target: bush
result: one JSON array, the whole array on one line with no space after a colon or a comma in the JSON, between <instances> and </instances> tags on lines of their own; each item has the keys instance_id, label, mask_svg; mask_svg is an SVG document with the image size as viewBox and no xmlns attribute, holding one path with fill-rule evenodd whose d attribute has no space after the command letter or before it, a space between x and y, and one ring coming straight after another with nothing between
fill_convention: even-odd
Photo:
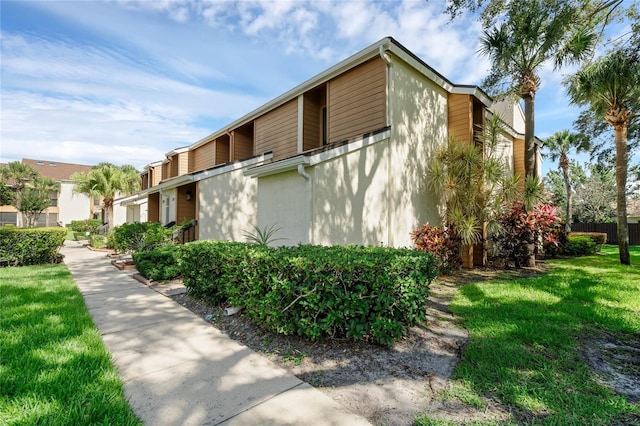
<instances>
[{"instance_id":1,"label":"bush","mask_svg":"<svg viewBox=\"0 0 640 426\"><path fill-rule=\"evenodd\" d=\"M89 237L89 243L91 247L98 248L103 248L107 246L107 236L99 234L91 234Z\"/></svg>"},{"instance_id":2,"label":"bush","mask_svg":"<svg viewBox=\"0 0 640 426\"><path fill-rule=\"evenodd\" d=\"M414 250L373 247L328 247L306 246L273 248L240 243L199 241L181 246L180 260L184 283L190 293L217 302L226 300L233 305L244 307L247 315L255 322L272 331L283 334L294 334L313 340L323 337L349 338L355 340L369 340L383 344L389 344L406 334L406 327L424 319L426 313L424 307L429 284L437 274L433 256Z\"/></svg>"},{"instance_id":3,"label":"bush","mask_svg":"<svg viewBox=\"0 0 640 426\"><path fill-rule=\"evenodd\" d=\"M82 233L84 236L86 232L97 233L97 228L103 224L100 219L88 219L84 220L74 220L68 225L74 233Z\"/></svg>"},{"instance_id":4,"label":"bush","mask_svg":"<svg viewBox=\"0 0 640 426\"><path fill-rule=\"evenodd\" d=\"M418 228L411 233L411 237L415 248L421 251L432 254L435 258L438 269L441 274L447 275L454 271L459 269L462 264L462 259L460 255L460 239L456 234L451 224L446 229L442 227L432 227L427 223Z\"/></svg>"},{"instance_id":5,"label":"bush","mask_svg":"<svg viewBox=\"0 0 640 426\"><path fill-rule=\"evenodd\" d=\"M589 236L583 236L570 234L568 237L567 243L565 247L565 254L572 256L576 256L591 255L597 253L597 246Z\"/></svg>"},{"instance_id":6,"label":"bush","mask_svg":"<svg viewBox=\"0 0 640 426\"><path fill-rule=\"evenodd\" d=\"M118 251L123 253L144 250L151 250L160 246L172 244L172 230L164 228L159 222L134 222L136 223L124 224L113 229L113 248Z\"/></svg>"},{"instance_id":7,"label":"bush","mask_svg":"<svg viewBox=\"0 0 640 426\"><path fill-rule=\"evenodd\" d=\"M607 241L607 234L600 232L571 232L570 235L573 236L586 236L590 238L596 245L596 252L600 252Z\"/></svg>"},{"instance_id":8,"label":"bush","mask_svg":"<svg viewBox=\"0 0 640 426\"><path fill-rule=\"evenodd\" d=\"M15 266L30 265L52 263L58 263L61 259L59 251L63 244L66 236L66 229L58 227L54 228L26 228L0 227L0 265L5 266Z\"/></svg>"},{"instance_id":9,"label":"bush","mask_svg":"<svg viewBox=\"0 0 640 426\"><path fill-rule=\"evenodd\" d=\"M172 246L164 246L148 251L140 251L134 252L132 256L137 270L148 279L156 281L167 281L180 276L180 267L178 263L178 258L179 246L170 245Z\"/></svg>"}]
</instances>

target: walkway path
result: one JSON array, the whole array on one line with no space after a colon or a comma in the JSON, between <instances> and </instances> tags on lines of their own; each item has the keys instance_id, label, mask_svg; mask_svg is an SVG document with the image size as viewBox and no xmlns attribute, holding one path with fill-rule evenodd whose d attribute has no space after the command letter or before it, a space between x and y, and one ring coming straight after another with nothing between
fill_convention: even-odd
<instances>
[{"instance_id":1,"label":"walkway path","mask_svg":"<svg viewBox=\"0 0 640 426\"><path fill-rule=\"evenodd\" d=\"M125 394L134 412L148 425L369 425L366 420L350 412L327 396L246 347L231 339L183 307L132 278L134 271L123 272L112 266L105 253L92 251L74 242L66 242L62 250L67 264L124 382Z\"/></svg>"}]
</instances>

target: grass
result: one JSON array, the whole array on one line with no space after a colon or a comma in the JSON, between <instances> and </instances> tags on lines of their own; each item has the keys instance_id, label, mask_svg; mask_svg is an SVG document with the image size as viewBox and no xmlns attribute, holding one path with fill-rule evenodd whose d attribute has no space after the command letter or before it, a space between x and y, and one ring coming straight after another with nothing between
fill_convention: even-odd
<instances>
[{"instance_id":1,"label":"grass","mask_svg":"<svg viewBox=\"0 0 640 426\"><path fill-rule=\"evenodd\" d=\"M141 424L124 399L122 383L98 332L85 307L83 299L64 264L13 268L0 268L0 351L0 424L5 425L108 425L134 425Z\"/></svg>"},{"instance_id":2,"label":"grass","mask_svg":"<svg viewBox=\"0 0 640 426\"><path fill-rule=\"evenodd\" d=\"M495 398L510 408L518 422L523 424L584 425L626 424L640 420L640 404L632 404L596 382L594 374L580 356L581 344L601 331L613 333L623 340L639 335L640 326L640 247L631 247L632 266L619 265L617 246L606 246L600 255L549 261L553 268L549 273L530 278L495 280L467 285L461 288L450 307L462 321L471 338L454 376L454 388L464 389L459 393L468 399L468 393ZM416 422L421 425L436 424L433 419L424 416Z\"/></svg>"}]
</instances>

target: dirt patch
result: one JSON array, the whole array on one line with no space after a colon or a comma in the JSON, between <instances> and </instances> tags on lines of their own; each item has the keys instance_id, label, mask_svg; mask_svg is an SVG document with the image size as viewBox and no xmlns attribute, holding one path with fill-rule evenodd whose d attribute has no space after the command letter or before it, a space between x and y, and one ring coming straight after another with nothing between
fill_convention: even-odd
<instances>
[{"instance_id":1,"label":"dirt patch","mask_svg":"<svg viewBox=\"0 0 640 426\"><path fill-rule=\"evenodd\" d=\"M629 402L640 402L640 333L618 335L602 330L597 330L587 339L583 343L583 356L586 361L597 374L598 379L602 384L611 388L617 393L625 396Z\"/></svg>"},{"instance_id":2,"label":"dirt patch","mask_svg":"<svg viewBox=\"0 0 640 426\"><path fill-rule=\"evenodd\" d=\"M309 342L293 336L283 336L270 333L253 324L242 313L224 317L222 308L208 304L184 294L172 296L174 300L194 312L231 337L267 357L299 378L316 387L352 411L365 417L375 424L386 425L412 425L417 415L427 414L434 418L446 419L456 424L462 424L478 421L502 422L511 419L508 410L489 399L485 400L485 407L478 409L455 400L447 400L443 395L449 387L448 381L462 353L468 338L467 331L458 326L455 318L448 310L449 303L461 283L467 281L466 273L457 278L440 279L432 284L427 306L427 319L420 325L410 329L406 337L390 348L345 340L324 340L317 342ZM483 279L475 273L468 280Z\"/></svg>"}]
</instances>

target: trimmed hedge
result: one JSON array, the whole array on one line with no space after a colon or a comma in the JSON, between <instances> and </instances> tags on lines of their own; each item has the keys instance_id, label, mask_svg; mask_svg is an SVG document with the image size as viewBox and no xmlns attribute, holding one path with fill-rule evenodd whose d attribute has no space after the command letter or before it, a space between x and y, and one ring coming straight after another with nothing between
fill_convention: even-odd
<instances>
[{"instance_id":1,"label":"trimmed hedge","mask_svg":"<svg viewBox=\"0 0 640 426\"><path fill-rule=\"evenodd\" d=\"M88 219L84 220L74 220L68 225L74 233L83 233L89 232L93 233L97 232L98 227L102 225L102 221L99 219Z\"/></svg>"},{"instance_id":2,"label":"trimmed hedge","mask_svg":"<svg viewBox=\"0 0 640 426\"><path fill-rule=\"evenodd\" d=\"M67 230L59 227L41 228L28 228L0 227L0 265L5 266L15 266L30 265L52 263L58 263L61 259L59 251L63 244L66 236Z\"/></svg>"},{"instance_id":3,"label":"trimmed hedge","mask_svg":"<svg viewBox=\"0 0 640 426\"><path fill-rule=\"evenodd\" d=\"M406 327L425 319L425 305L429 283L438 275L433 255L414 250L373 247L323 247L303 245L295 247L272 248L249 244L215 241L199 241L182 246L180 258L183 280L190 293L217 303L225 301L237 306L243 306L250 319L273 332L297 335L313 340L324 337L347 338L389 344L406 334Z\"/></svg>"},{"instance_id":4,"label":"trimmed hedge","mask_svg":"<svg viewBox=\"0 0 640 426\"><path fill-rule=\"evenodd\" d=\"M567 241L565 245L564 251L567 255L572 256L578 256L591 255L595 254L600 251L600 247L596 244L590 236L586 235L576 235L572 234L568 236Z\"/></svg>"},{"instance_id":5,"label":"trimmed hedge","mask_svg":"<svg viewBox=\"0 0 640 426\"><path fill-rule=\"evenodd\" d=\"M150 251L140 251L134 252L132 256L137 270L144 276L149 279L156 281L167 281L175 278L181 275L180 267L178 263L178 258L179 246L169 245L171 246L163 246Z\"/></svg>"},{"instance_id":6,"label":"trimmed hedge","mask_svg":"<svg viewBox=\"0 0 640 426\"><path fill-rule=\"evenodd\" d=\"M172 229L167 229L158 222L136 222L132 223L126 223L114 228L113 233L113 246L116 251L123 253L132 252L140 250L152 250L160 246L171 244L172 240Z\"/></svg>"},{"instance_id":7,"label":"trimmed hedge","mask_svg":"<svg viewBox=\"0 0 640 426\"><path fill-rule=\"evenodd\" d=\"M574 237L582 236L590 238L592 242L596 245L596 252L600 252L603 247L607 241L607 234L602 232L571 232L569 236Z\"/></svg>"}]
</instances>

